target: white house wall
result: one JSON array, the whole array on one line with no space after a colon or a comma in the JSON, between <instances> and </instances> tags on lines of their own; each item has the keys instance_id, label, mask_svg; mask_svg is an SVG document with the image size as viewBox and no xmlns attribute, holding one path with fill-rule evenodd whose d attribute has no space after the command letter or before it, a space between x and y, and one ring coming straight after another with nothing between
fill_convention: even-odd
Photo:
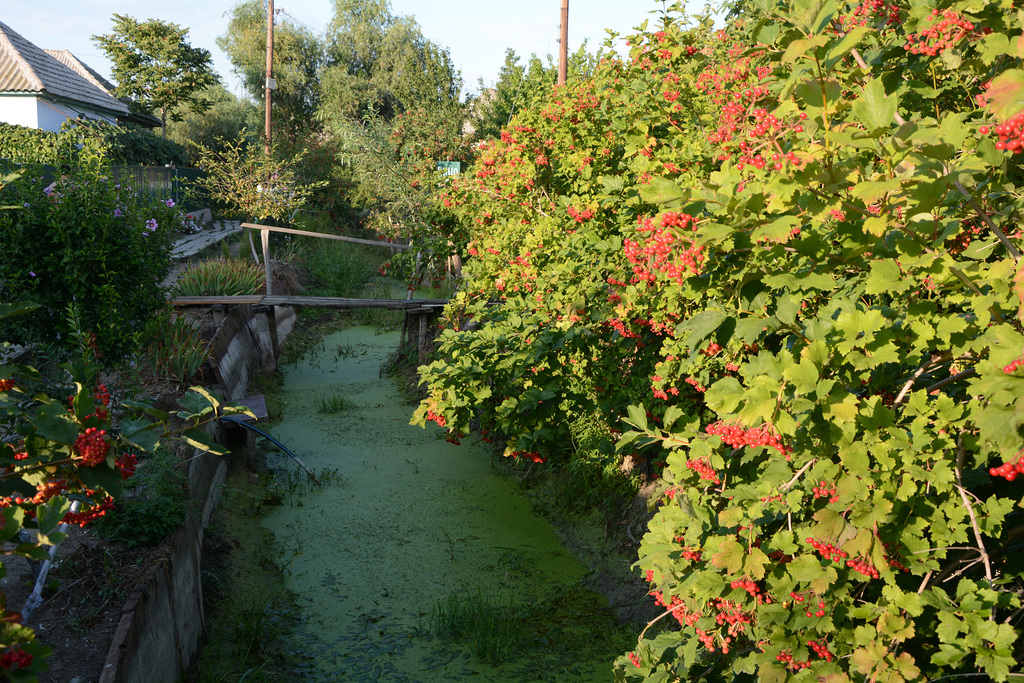
<instances>
[{"instance_id":1,"label":"white house wall","mask_svg":"<svg viewBox=\"0 0 1024 683\"><path fill-rule=\"evenodd\" d=\"M116 119L108 113L102 113L94 109L83 106L70 107L63 103L32 96L13 96L9 94L0 98L0 121L11 124L29 127L51 132L59 132L64 122L69 119L74 120L81 114L92 120L100 120L116 125Z\"/></svg>"},{"instance_id":2,"label":"white house wall","mask_svg":"<svg viewBox=\"0 0 1024 683\"><path fill-rule=\"evenodd\" d=\"M37 98L33 96L21 96L8 94L0 99L0 122L34 128L38 127L38 113Z\"/></svg>"}]
</instances>

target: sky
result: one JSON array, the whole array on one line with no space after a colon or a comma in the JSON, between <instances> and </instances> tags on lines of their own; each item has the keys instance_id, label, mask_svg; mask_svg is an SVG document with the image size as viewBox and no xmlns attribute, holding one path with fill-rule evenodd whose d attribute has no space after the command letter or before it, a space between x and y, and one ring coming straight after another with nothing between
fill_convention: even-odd
<instances>
[{"instance_id":1,"label":"sky","mask_svg":"<svg viewBox=\"0 0 1024 683\"><path fill-rule=\"evenodd\" d=\"M521 57L552 55L557 63L561 0L515 0L509 3L492 0L391 0L393 15L414 16L428 39L449 49L456 67L461 71L465 91L474 92L481 77L486 87L494 84L509 47ZM67 49L109 79L111 65L90 37L111 32L113 14L126 14L139 20L158 19L189 29L189 41L192 46L205 48L213 54L214 67L230 90L241 95L238 80L231 72L230 62L217 46L215 40L226 32L229 13L236 0L180 0L159 4L142 3L123 0L6 0L0 10L0 21L42 49ZM596 51L607 37L606 28L625 35L664 6L660 0L569 0L569 52L573 52L587 39L589 49ZM275 0L275 9L318 33L323 33L332 15L332 0Z\"/></svg>"}]
</instances>

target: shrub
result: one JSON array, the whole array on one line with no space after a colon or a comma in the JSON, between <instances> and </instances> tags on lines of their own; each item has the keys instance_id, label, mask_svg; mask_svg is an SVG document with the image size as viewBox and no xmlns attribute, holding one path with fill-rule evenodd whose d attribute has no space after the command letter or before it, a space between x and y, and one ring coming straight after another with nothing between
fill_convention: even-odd
<instances>
[{"instance_id":1,"label":"shrub","mask_svg":"<svg viewBox=\"0 0 1024 683\"><path fill-rule=\"evenodd\" d=\"M93 336L97 353L117 359L132 351L135 338L166 299L159 283L169 270L171 245L181 218L170 200L153 202L146 193L140 195L126 183L112 182L108 165L98 157L86 156L69 176L47 187L36 169L29 168L20 178L3 186L0 204L16 207L0 214L0 243L18 246L7 250L0 266L0 291L5 298L31 300L42 306L36 315L4 328L10 341L22 343L39 342L68 347L70 330L63 320L68 304L74 304L83 331Z\"/></svg>"},{"instance_id":2,"label":"shrub","mask_svg":"<svg viewBox=\"0 0 1024 683\"><path fill-rule=\"evenodd\" d=\"M94 524L92 528L102 537L119 541L130 548L157 545L177 529L185 520L187 512L187 490L185 477L176 466L176 457L164 448L139 463L134 477L127 482L125 498L112 510Z\"/></svg>"}]
</instances>

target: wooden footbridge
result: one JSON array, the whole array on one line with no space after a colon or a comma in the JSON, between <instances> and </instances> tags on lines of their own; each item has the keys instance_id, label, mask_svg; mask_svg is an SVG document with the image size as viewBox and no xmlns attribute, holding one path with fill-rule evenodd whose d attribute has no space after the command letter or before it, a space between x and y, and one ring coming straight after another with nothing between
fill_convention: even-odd
<instances>
[{"instance_id":1,"label":"wooden footbridge","mask_svg":"<svg viewBox=\"0 0 1024 683\"><path fill-rule=\"evenodd\" d=\"M264 259L266 295L206 296L177 297L169 302L176 307L227 308L240 305L326 308L339 310L368 309L403 310L405 314L402 329L402 344L411 339L414 329L418 327L418 346L422 361L430 320L441 311L447 303L447 299L382 299L272 295L272 281L269 254L269 232L275 232L378 246L398 250L408 249L409 245L362 239L243 222L242 227L249 230L249 239L254 258L258 263L259 259L252 237L252 231L260 230Z\"/></svg>"}]
</instances>

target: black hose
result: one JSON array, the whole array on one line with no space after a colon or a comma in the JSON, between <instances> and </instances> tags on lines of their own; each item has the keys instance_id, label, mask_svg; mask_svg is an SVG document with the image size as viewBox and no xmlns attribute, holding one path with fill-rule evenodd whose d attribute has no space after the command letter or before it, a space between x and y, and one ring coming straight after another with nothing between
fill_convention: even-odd
<instances>
[{"instance_id":1,"label":"black hose","mask_svg":"<svg viewBox=\"0 0 1024 683\"><path fill-rule=\"evenodd\" d=\"M246 421L228 416L223 416L220 419L246 428L252 430L268 439L277 446L289 456L319 485L320 483L312 471L293 453L284 445L269 434Z\"/></svg>"}]
</instances>

